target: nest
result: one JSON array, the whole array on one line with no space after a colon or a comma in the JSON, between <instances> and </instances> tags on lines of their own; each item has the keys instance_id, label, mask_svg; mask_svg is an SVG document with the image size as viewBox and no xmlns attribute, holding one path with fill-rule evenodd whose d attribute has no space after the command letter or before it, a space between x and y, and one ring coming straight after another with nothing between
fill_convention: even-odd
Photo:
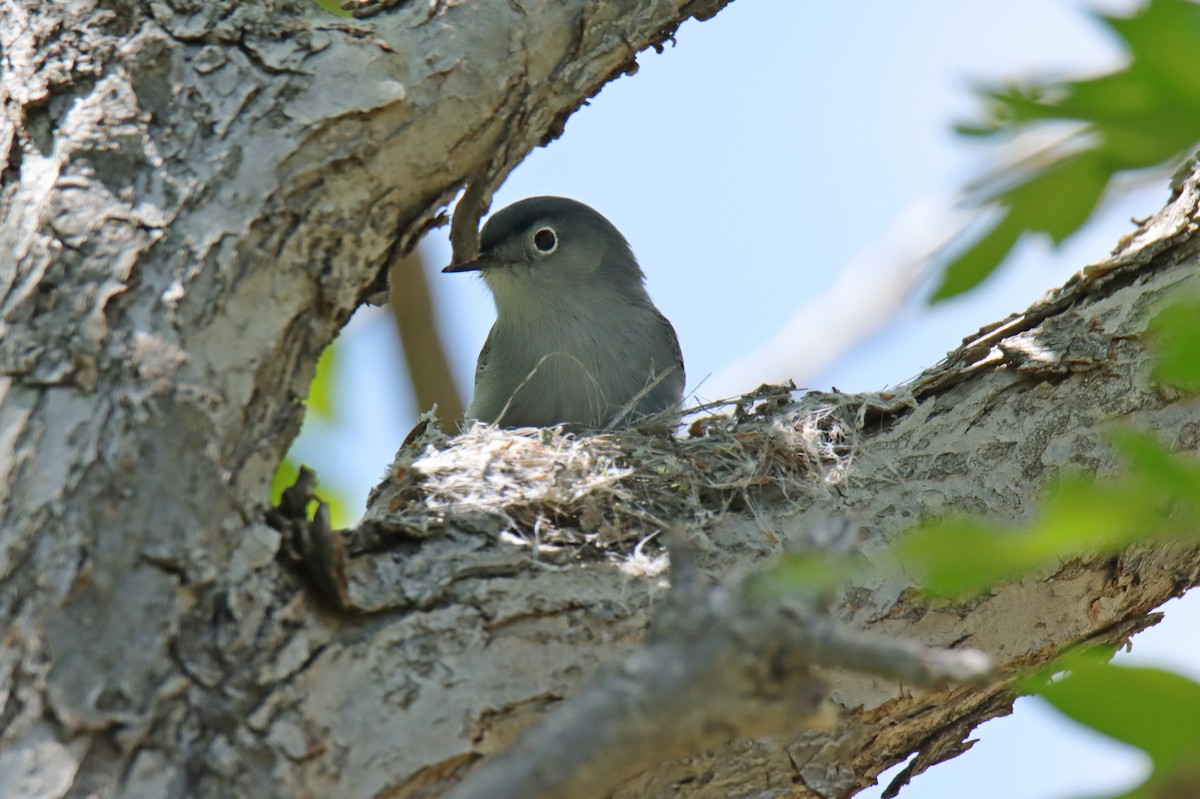
<instances>
[{"instance_id":1,"label":"nest","mask_svg":"<svg viewBox=\"0 0 1200 799\"><path fill-rule=\"evenodd\" d=\"M389 529L423 537L448 526L489 532L541 552L588 548L629 561L644 557L643 546L671 525L708 526L726 514L744 511L780 495L794 501L816 492L824 492L845 479L865 415L886 405L878 395L846 395L811 392L794 401L794 386L765 386L744 397L684 412L692 420L678 437L670 428L649 426L592 435L577 435L556 429L502 429L478 422L453 438L441 430L431 413L422 417L380 485L370 494L364 529Z\"/></svg>"}]
</instances>

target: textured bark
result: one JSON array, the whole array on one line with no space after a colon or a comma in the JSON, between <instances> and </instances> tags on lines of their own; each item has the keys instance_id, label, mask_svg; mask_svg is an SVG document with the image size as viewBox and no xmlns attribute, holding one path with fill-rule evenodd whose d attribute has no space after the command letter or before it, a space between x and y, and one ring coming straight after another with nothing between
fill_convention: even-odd
<instances>
[{"instance_id":1,"label":"textured bark","mask_svg":"<svg viewBox=\"0 0 1200 799\"><path fill-rule=\"evenodd\" d=\"M0 782L7 795L302 795L304 774L292 762L315 753L320 734L250 718L266 699L265 685L292 682L340 621L317 613L295 583L273 563L279 535L258 521L271 475L302 419L300 403L320 352L363 297L380 291L390 257L407 250L466 181L483 197L530 149L556 135L571 111L690 15L714 13L724 2L406 3L366 21L336 20L309 2L167 2L3 0L0 5L0 462L0 615L4 620ZM383 762L361 773L325 760L324 773L344 772L353 792L402 779Z\"/></svg>"},{"instance_id":2,"label":"textured bark","mask_svg":"<svg viewBox=\"0 0 1200 799\"><path fill-rule=\"evenodd\" d=\"M335 21L307 3L0 1L0 496L0 793L6 796L433 796L641 637L663 579L567 548L535 558L498 531L538 509L530 501L455 510L415 504L393 509L382 491L369 523L347 536L354 611L335 610L280 553L286 543L262 514L270 476L300 424L302 397L322 347L465 183L473 212L529 149L556 135L571 111L687 17L713 14L724 2L402 3L366 21ZM911 404L865 399L856 459L835 493L812 480L802 499L739 492L748 507L692 520L710 570L764 557L826 513L861 519L869 551L919 513L966 507L1013 519L1028 514L1041 483L1067 465L1098 472L1113 468L1096 430L1111 417L1134 419L1182 449L1194 449L1200 417L1197 403L1153 389L1138 333L1147 307L1197 274L1189 234L1197 200L1191 183L1164 229L1150 229L1144 257L1078 289L1039 326L1000 341L999 356L914 389ZM832 735L734 743L654 769L619 796L839 795L919 747L930 760L953 753L972 724L1009 707L1004 685L916 697L893 685L835 676L849 713ZM1117 640L1149 622L1150 609L1196 580L1195 555L1148 548L1109 563L1068 563L1053 576L1000 590L974 607L926 611L906 602L901 584L864 588L840 612L861 627L948 643L967 637L1011 668L1043 660L1064 643L1090 637Z\"/></svg>"},{"instance_id":3,"label":"textured bark","mask_svg":"<svg viewBox=\"0 0 1200 799\"><path fill-rule=\"evenodd\" d=\"M913 383L882 395L810 394L764 419L752 415L716 447L699 440L662 444L681 458L716 463L720 447L776 436L781 447L793 447L812 472L780 493L766 469L726 482L685 515L713 573L769 559L784 542L810 548L831 545L816 534L830 517L848 520L868 558L921 516L962 510L1016 523L1031 517L1046 482L1065 472L1108 476L1120 468L1103 435L1114 420L1151 431L1174 450L1194 452L1200 439L1200 401L1157 386L1151 378L1152 358L1142 333L1156 308L1200 287L1195 230L1200 208L1200 175L1193 175L1170 205L1110 260L1090 267L1025 313L984 329ZM635 473L626 495L593 507L537 486L552 477L583 492L568 455L537 463L520 437L480 438L450 461L432 451L423 457L403 454L375 496L364 527L349 534L350 556L344 566L349 606L365 614L402 610L411 623L436 619L437 650L388 662L388 670L439 672L438 690L416 689L403 706L422 748L450 734L440 761L423 764L428 776L500 747L533 715L573 692L582 677L641 645L651 605L664 589L659 573L592 557L594 542L532 555L499 533L565 522L557 542L628 519L628 494L638 495ZM1154 608L1200 581L1200 552L1177 545L1147 544L1113 557L1073 559L966 604L926 605L913 599L906 579L881 579L848 592L834 611L838 621L885 636L914 637L932 646L972 646L991 654L1000 666L989 684L925 693L878 678L830 672L834 698L846 709L833 732L804 732L762 740L741 739L655 767L613 794L618 797L841 797L872 783L879 772L917 752L906 777L965 750L972 727L1011 710L1013 677L1082 641L1116 645L1157 620ZM327 690L348 667L344 652L325 663L326 651L293 689L293 703ZM822 418L830 437L852 450L814 464L796 429ZM617 439L625 458L636 465L656 443L637 436ZM448 473L481 487L474 494L447 480ZM377 669L375 655L364 655L357 669ZM513 473L530 473L526 486L514 486ZM663 482L691 480L667 469ZM411 783L394 795L414 795Z\"/></svg>"}]
</instances>

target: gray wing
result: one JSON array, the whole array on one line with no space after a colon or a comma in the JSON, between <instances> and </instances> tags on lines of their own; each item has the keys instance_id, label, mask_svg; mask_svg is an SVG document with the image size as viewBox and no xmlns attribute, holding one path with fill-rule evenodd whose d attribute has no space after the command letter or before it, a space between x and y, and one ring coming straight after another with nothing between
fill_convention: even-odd
<instances>
[{"instance_id":1,"label":"gray wing","mask_svg":"<svg viewBox=\"0 0 1200 799\"><path fill-rule=\"evenodd\" d=\"M678 366L680 389L682 392L682 386L685 381L685 371L681 349L677 335L671 323L662 313L655 309L655 315L658 322L665 328L665 332L670 345L675 364L673 364Z\"/></svg>"},{"instance_id":2,"label":"gray wing","mask_svg":"<svg viewBox=\"0 0 1200 799\"><path fill-rule=\"evenodd\" d=\"M479 382L488 362L491 348L495 331L495 325L493 325L486 338L478 357L474 377L475 385L475 389L478 390Z\"/></svg>"},{"instance_id":3,"label":"gray wing","mask_svg":"<svg viewBox=\"0 0 1200 799\"><path fill-rule=\"evenodd\" d=\"M488 422L493 422L500 411L500 407L489 407L495 405L495 398L489 395L497 394L495 390L489 392L486 377L488 366L493 355L492 349L496 332L495 323L490 330L478 357L475 371L473 395L465 415L470 418Z\"/></svg>"},{"instance_id":4,"label":"gray wing","mask_svg":"<svg viewBox=\"0 0 1200 799\"><path fill-rule=\"evenodd\" d=\"M662 334L668 346L672 362L664 364L652 364L656 372L674 367L672 372L659 383L639 406L639 411L644 414L650 414L669 409L677 409L682 403L686 377L682 354L677 335L672 324L655 307L654 312L655 319L660 326Z\"/></svg>"}]
</instances>

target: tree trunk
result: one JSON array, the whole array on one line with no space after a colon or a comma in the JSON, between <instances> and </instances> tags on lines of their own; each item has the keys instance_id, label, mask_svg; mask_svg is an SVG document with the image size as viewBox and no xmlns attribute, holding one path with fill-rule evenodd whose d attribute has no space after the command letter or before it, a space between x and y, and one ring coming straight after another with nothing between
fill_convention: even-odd
<instances>
[{"instance_id":1,"label":"tree trunk","mask_svg":"<svg viewBox=\"0 0 1200 799\"><path fill-rule=\"evenodd\" d=\"M557 135L572 110L690 16L709 17L725 2L399 3L366 21L337 21L308 4L0 0L3 111L0 122L0 520L1 794L25 797L434 796L641 636L662 580L652 559L602 557L657 529L655 476L633 474L532 494L526 484L452 505L412 480L437 468L404 455L360 529L328 541L345 576L341 608L312 587L313 566L279 556L300 546L267 524L263 508L271 475L301 423L302 398L321 349L465 183L467 190L456 237L463 248L492 189L531 148ZM688 522L711 571L763 558L828 514L857 519L868 553L917 515L960 507L1020 519L1047 478L1066 466L1102 473L1113 465L1096 432L1109 418L1131 418L1181 449L1194 449L1200 406L1152 387L1140 332L1146 306L1196 276L1194 248L1184 232L1196 213L1196 185L1189 182L1169 213L1113 272L1078 282L1033 326L968 354L1000 354L948 368L899 399L809 397L774 421L746 420L741 441L752 469L697 489ZM1006 676L1081 638L1120 639L1150 622L1153 607L1197 581L1196 555L1148 547L1114 562L1067 563L1053 575L1001 589L970 608L918 609L897 584L871 586L840 609L855 625L943 644L967 638L1005 664L996 684L929 697L863 678L836 677L846 714L833 734L734 743L656 768L622 790L620 796L840 795L920 747L928 760L951 755L973 724L1007 709ZM793 421L820 410L844 437L837 458L807 457ZM699 459L705 451L659 437L653 446ZM487 461L504 463L525 445L513 437ZM554 552L520 543L553 527ZM491 489L481 470L452 473Z\"/></svg>"}]
</instances>

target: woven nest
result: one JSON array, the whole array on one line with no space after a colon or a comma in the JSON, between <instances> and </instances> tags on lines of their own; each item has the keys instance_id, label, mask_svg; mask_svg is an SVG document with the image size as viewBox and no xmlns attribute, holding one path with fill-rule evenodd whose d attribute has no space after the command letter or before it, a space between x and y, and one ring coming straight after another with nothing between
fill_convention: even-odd
<instances>
[{"instance_id":1,"label":"woven nest","mask_svg":"<svg viewBox=\"0 0 1200 799\"><path fill-rule=\"evenodd\" d=\"M648 427L580 436L553 429L502 429L478 422L456 437L444 434L431 414L424 416L369 499L363 528L397 530L423 537L448 525L491 532L540 551L589 546L622 559L643 557L642 546L674 523L704 528L725 514L744 511L780 494L794 501L839 483L846 475L865 414L884 406L878 395L807 394L793 401L794 386L765 386L745 397L684 412L691 421L678 436L666 427Z\"/></svg>"}]
</instances>

